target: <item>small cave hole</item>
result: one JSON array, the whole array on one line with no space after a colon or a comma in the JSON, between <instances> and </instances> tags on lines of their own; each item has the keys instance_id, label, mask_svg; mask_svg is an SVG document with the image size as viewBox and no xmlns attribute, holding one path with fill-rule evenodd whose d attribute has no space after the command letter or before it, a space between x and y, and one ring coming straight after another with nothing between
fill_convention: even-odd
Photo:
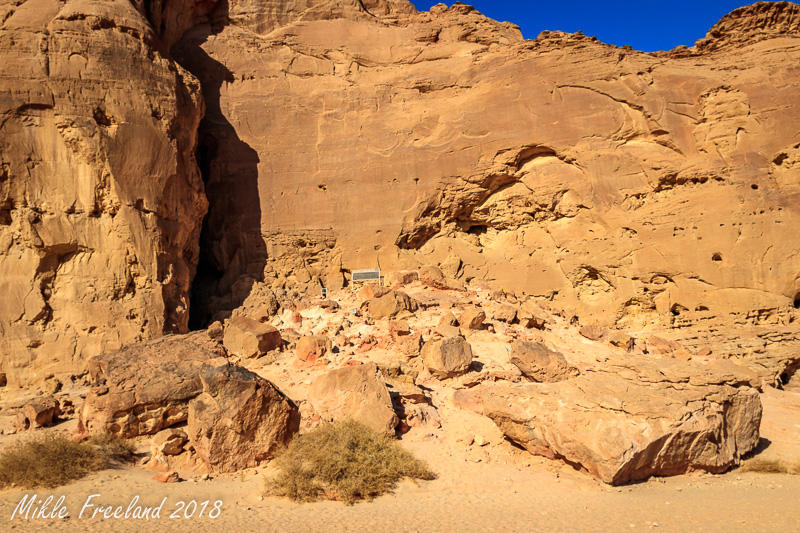
<instances>
[{"instance_id":1,"label":"small cave hole","mask_svg":"<svg viewBox=\"0 0 800 533\"><path fill-rule=\"evenodd\" d=\"M780 384L783 386L787 385L789 382L791 377L788 372L785 372L779 375Z\"/></svg>"},{"instance_id":2,"label":"small cave hole","mask_svg":"<svg viewBox=\"0 0 800 533\"><path fill-rule=\"evenodd\" d=\"M482 235L486 234L487 230L487 227L483 225L474 225L472 226L471 226L467 229L467 233L473 235Z\"/></svg>"},{"instance_id":3,"label":"small cave hole","mask_svg":"<svg viewBox=\"0 0 800 533\"><path fill-rule=\"evenodd\" d=\"M800 292L798 292L795 296L793 300L793 307L796 309L800 309Z\"/></svg>"},{"instance_id":4,"label":"small cave hole","mask_svg":"<svg viewBox=\"0 0 800 533\"><path fill-rule=\"evenodd\" d=\"M721 253L714 253L712 256L712 261L719 262L723 261L722 260L722 256Z\"/></svg>"},{"instance_id":5,"label":"small cave hole","mask_svg":"<svg viewBox=\"0 0 800 533\"><path fill-rule=\"evenodd\" d=\"M757 190L759 189L759 185L757 184L751 184L751 189L753 190Z\"/></svg>"},{"instance_id":6,"label":"small cave hole","mask_svg":"<svg viewBox=\"0 0 800 533\"><path fill-rule=\"evenodd\" d=\"M112 125L112 121L106 114L104 110L100 108L96 108L93 113L93 117L96 123L100 126L107 127Z\"/></svg>"}]
</instances>

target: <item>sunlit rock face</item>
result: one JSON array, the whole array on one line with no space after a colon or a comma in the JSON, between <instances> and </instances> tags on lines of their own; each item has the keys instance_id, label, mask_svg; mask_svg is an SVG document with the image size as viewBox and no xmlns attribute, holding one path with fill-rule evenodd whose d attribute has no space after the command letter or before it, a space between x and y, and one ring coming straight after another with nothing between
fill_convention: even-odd
<instances>
[{"instance_id":1,"label":"sunlit rock face","mask_svg":"<svg viewBox=\"0 0 800 533\"><path fill-rule=\"evenodd\" d=\"M187 328L190 314L198 327L242 304L249 295L289 289L307 293L342 285L343 271L380 266L385 271L459 263L455 276L550 301L549 305L579 319L630 330L664 330L690 347L712 345L717 353L742 358L773 381L797 366L800 295L798 208L800 181L798 5L763 2L726 15L695 47L650 54L603 44L582 34L546 33L526 42L515 25L491 21L463 3L419 13L405 0L243 0L151 2L29 0L0 6L2 67L0 159L0 282L6 303L0 310L1 366L12 382L83 369L87 357L124 344Z\"/></svg>"}]
</instances>

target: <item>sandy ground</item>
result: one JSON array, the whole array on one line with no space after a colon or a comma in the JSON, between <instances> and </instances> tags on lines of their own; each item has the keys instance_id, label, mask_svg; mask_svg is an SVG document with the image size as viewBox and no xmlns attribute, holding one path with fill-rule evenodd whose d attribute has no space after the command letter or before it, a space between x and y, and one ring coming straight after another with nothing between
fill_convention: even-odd
<instances>
[{"instance_id":1,"label":"sandy ground","mask_svg":"<svg viewBox=\"0 0 800 533\"><path fill-rule=\"evenodd\" d=\"M203 481L196 478L174 484L161 484L151 480L152 472L129 467L99 473L54 491L0 491L0 522L7 531L114 531L118 532L149 531L311 532L361 531L382 532L409 531L429 532L470 531L710 531L797 531L800 527L800 476L745 473L735 470L722 475L697 474L657 479L625 487L610 487L564 465L531 456L502 440L483 446L466 447L442 430L411 430L402 444L433 465L439 479L418 484L403 481L394 493L349 507L336 501L298 505L285 500L261 496L263 480L272 473L269 467ZM761 456L792 461L800 459L800 393L769 390L764 393L765 413ZM69 519L10 519L22 496L35 493L41 498L65 496L65 506L70 515ZM89 504L127 507L136 495L141 505L156 506L166 497L159 518L150 520L90 518L91 506L79 517L89 495L98 494ZM179 502L197 502L193 518L184 518ZM221 501L217 519L207 517L217 501ZM199 507L208 499L204 517L198 517Z\"/></svg>"}]
</instances>

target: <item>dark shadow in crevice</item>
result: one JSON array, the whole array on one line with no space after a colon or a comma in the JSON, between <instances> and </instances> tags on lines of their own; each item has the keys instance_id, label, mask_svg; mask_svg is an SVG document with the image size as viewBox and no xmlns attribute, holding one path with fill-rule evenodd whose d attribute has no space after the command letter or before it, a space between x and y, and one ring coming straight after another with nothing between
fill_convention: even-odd
<instances>
[{"instance_id":1,"label":"dark shadow in crevice","mask_svg":"<svg viewBox=\"0 0 800 533\"><path fill-rule=\"evenodd\" d=\"M187 32L171 51L176 61L199 79L206 107L206 113L200 124L198 132L197 162L205 185L209 208L203 224L200 240L200 252L196 274L192 284L189 327L194 330L206 327L210 321L221 318L244 302L255 282L262 281L267 258L266 245L261 232L261 210L258 180L259 154L238 136L236 129L226 116L221 103L221 94L223 86L234 81L234 75L226 66L210 56L202 47L211 35L220 31L225 25L219 21L227 21L227 1L223 0L211 17L214 23L199 26Z\"/></svg>"}]
</instances>

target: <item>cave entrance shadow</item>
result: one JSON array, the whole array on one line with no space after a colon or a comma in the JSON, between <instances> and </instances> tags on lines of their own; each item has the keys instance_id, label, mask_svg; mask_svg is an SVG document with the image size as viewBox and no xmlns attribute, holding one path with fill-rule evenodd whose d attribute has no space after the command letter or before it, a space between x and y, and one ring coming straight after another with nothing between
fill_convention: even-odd
<instances>
[{"instance_id":1,"label":"cave entrance shadow","mask_svg":"<svg viewBox=\"0 0 800 533\"><path fill-rule=\"evenodd\" d=\"M221 99L222 87L234 81L234 75L226 66L210 56L201 46L213 35L221 31L228 20L228 2L223 0L211 16L213 23L199 26L189 31L172 49L172 54L178 63L199 79L206 107L206 113L200 124L198 132L197 162L204 182L209 208L203 222L197 271L192 284L189 326L192 330L204 328L213 320L240 306L247 297L255 283L262 280L267 258L266 244L261 231L261 210L258 179L259 155L253 148L240 138L235 127L226 116Z\"/></svg>"}]
</instances>

